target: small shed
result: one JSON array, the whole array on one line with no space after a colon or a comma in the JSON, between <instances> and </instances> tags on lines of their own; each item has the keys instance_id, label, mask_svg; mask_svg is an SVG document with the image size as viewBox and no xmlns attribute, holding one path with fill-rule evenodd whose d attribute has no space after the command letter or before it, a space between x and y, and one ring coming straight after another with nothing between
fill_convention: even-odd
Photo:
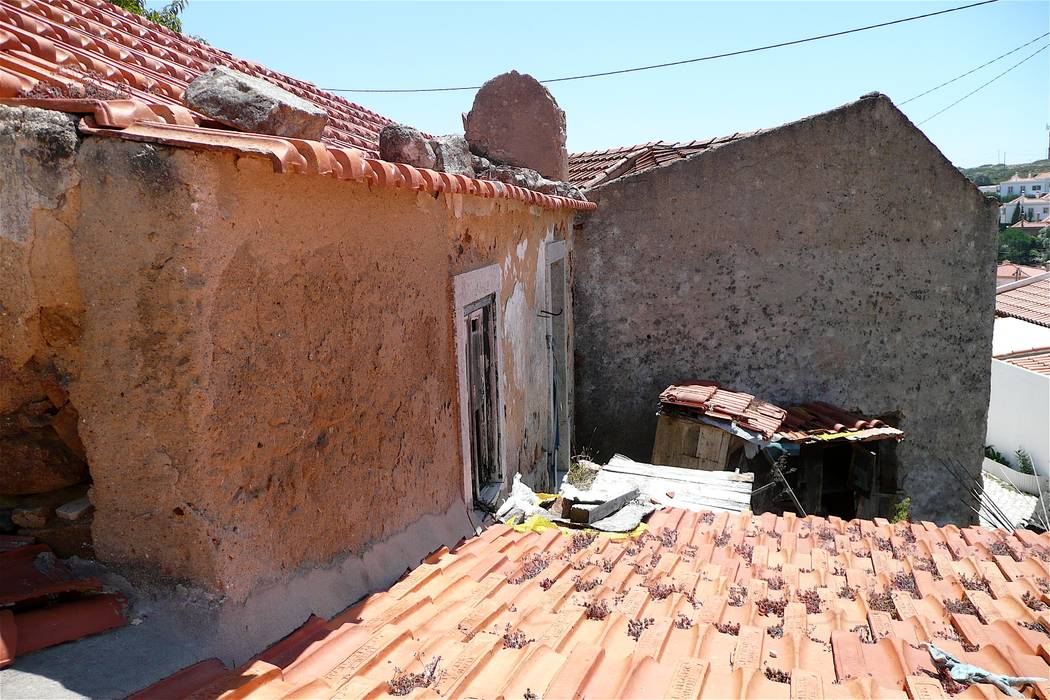
<instances>
[{"instance_id":1,"label":"small shed","mask_svg":"<svg viewBox=\"0 0 1050 700\"><path fill-rule=\"evenodd\" d=\"M897 492L895 447L905 434L891 424L892 417L868 418L824 402L814 401L784 408L746 393L728 389L711 380L695 380L672 385L659 395L661 404L651 460L654 464L705 470L733 469L756 472L754 510L778 509L782 506L806 514L834 515L847 518L883 516L890 512L899 496Z\"/></svg>"}]
</instances>

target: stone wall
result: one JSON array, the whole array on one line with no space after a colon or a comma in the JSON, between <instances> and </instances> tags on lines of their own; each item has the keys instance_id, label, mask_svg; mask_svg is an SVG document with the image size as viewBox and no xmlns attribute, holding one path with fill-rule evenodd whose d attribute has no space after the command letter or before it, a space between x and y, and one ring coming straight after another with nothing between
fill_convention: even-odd
<instances>
[{"instance_id":1,"label":"stone wall","mask_svg":"<svg viewBox=\"0 0 1050 700\"><path fill-rule=\"evenodd\" d=\"M973 513L957 501L964 488L949 478L935 460L954 458L975 474L979 468L988 402L996 238L996 206L982 196L884 96L870 96L850 105L710 150L691 158L588 191L598 210L577 223L574 263L576 339L576 445L607 457L617 451L637 459L650 458L660 391L676 380L705 377L775 402L826 401L873 416L899 411L907 438L899 447L900 484L913 501L913 517L969 523Z\"/></svg>"},{"instance_id":2,"label":"stone wall","mask_svg":"<svg viewBox=\"0 0 1050 700\"><path fill-rule=\"evenodd\" d=\"M63 366L93 481L94 543L99 559L130 571L189 581L243 602L260 589L368 550L429 517L463 514L451 275L485 265L502 265L499 315L505 358L502 398L507 417L508 480L519 469L531 480L543 479L549 410L544 322L538 315L546 285L542 242L565 234L569 216L516 202L418 193L311 176L275 174L265 159L90 136L43 178L17 177L11 185L32 194L60 176L67 208L61 262L70 273L61 304L80 313L74 351ZM366 577L376 586L419 561L392 559ZM47 213L39 205L15 228L40 237L34 218ZM33 354L4 347L0 355L10 368ZM415 541L433 546L431 532L416 532ZM4 244L16 245L19 233L4 230Z\"/></svg>"}]
</instances>

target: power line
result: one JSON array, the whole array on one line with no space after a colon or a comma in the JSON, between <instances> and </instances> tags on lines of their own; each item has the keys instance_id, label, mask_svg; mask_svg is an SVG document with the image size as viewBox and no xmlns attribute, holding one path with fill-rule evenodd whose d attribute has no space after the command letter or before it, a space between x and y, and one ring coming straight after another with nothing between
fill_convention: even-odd
<instances>
[{"instance_id":1,"label":"power line","mask_svg":"<svg viewBox=\"0 0 1050 700\"><path fill-rule=\"evenodd\" d=\"M1000 0L982 0L971 4L841 31L740 50L677 61L616 70L540 80L541 83L553 83L624 74L701 62L753 53L826 39L904 23L995 3ZM405 89L367 89L323 88L331 92L384 93L417 93L477 90L480 86Z\"/></svg>"},{"instance_id":2,"label":"power line","mask_svg":"<svg viewBox=\"0 0 1050 700\"><path fill-rule=\"evenodd\" d=\"M995 58L960 75L921 93L901 102L896 103L898 107L929 94L959 80L1020 50L1039 40L1050 36L1050 31Z\"/></svg>"},{"instance_id":3,"label":"power line","mask_svg":"<svg viewBox=\"0 0 1050 700\"><path fill-rule=\"evenodd\" d=\"M927 122L951 108L989 85L1045 50L1050 46L1050 44L1047 44L1009 68L960 98L916 124L921 125Z\"/></svg>"}]
</instances>

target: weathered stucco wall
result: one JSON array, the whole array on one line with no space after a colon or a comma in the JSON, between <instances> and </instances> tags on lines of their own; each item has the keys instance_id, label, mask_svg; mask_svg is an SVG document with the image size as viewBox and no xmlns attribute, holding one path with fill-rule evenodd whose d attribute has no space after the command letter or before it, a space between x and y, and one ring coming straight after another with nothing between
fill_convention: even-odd
<instances>
[{"instance_id":1,"label":"weathered stucco wall","mask_svg":"<svg viewBox=\"0 0 1050 700\"><path fill-rule=\"evenodd\" d=\"M973 516L958 500L963 487L949 479L935 460L956 459L972 472L978 471L988 402L997 211L884 96L875 96L588 192L599 208L577 225L574 260L577 384L577 447L647 459L652 448L659 392L673 381L702 376L779 403L820 399L874 416L899 410L908 437L899 447L901 487L913 500L913 517L966 522Z\"/></svg>"},{"instance_id":2,"label":"weathered stucco wall","mask_svg":"<svg viewBox=\"0 0 1050 700\"><path fill-rule=\"evenodd\" d=\"M571 214L546 211L516 202L424 194L308 176L276 175L264 159L89 136L61 164L71 203L64 229L70 279L64 302L81 312L73 358L65 364L71 401L80 412L80 429L93 479L94 545L100 560L216 589L234 602L247 600L253 592L350 555L360 555L427 516L443 516L463 506L451 287L452 274L497 262L504 269L499 314L507 365L501 395L507 418L508 481L516 469L534 476L543 465L549 404L543 319L537 317L546 283L542 241L565 231ZM25 359L5 346L1 355L9 365ZM389 561L392 572L417 562ZM38 185L19 181L28 192Z\"/></svg>"}]
</instances>

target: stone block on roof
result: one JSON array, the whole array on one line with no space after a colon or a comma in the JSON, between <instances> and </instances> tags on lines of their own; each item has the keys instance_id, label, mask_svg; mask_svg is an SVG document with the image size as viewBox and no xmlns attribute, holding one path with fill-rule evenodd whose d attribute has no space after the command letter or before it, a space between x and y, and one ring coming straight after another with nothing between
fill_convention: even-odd
<instances>
[{"instance_id":1,"label":"stone block on roof","mask_svg":"<svg viewBox=\"0 0 1050 700\"><path fill-rule=\"evenodd\" d=\"M549 91L532 76L511 71L491 79L482 86L475 97L472 108L463 118L467 141L475 154L505 164L533 169L554 180L568 180L568 154L566 148L566 123L565 114Z\"/></svg>"},{"instance_id":2,"label":"stone block on roof","mask_svg":"<svg viewBox=\"0 0 1050 700\"><path fill-rule=\"evenodd\" d=\"M319 141L329 120L327 112L316 105L269 82L223 66L216 66L198 77L186 87L184 99L187 106L219 122L243 131Z\"/></svg>"},{"instance_id":3,"label":"stone block on roof","mask_svg":"<svg viewBox=\"0 0 1050 700\"><path fill-rule=\"evenodd\" d=\"M431 141L417 129L402 125L389 125L380 130L379 141L379 150L380 158L387 161L396 162L433 170L437 170L437 160Z\"/></svg>"}]
</instances>

